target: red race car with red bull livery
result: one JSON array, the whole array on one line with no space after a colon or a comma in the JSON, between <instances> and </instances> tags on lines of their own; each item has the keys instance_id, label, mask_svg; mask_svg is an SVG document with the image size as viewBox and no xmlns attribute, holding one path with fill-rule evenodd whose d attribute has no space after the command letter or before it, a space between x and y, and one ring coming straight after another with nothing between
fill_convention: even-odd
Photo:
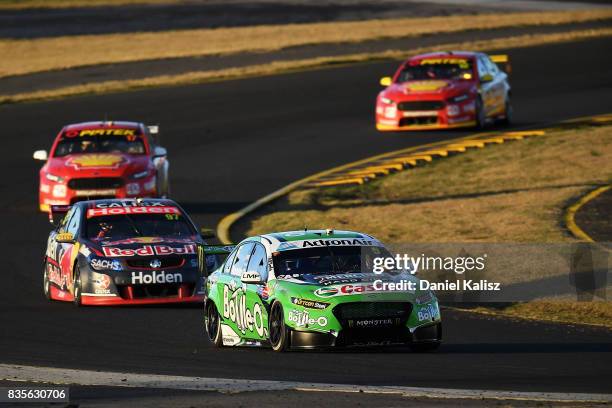
<instances>
[{"instance_id":1,"label":"red race car with red bull livery","mask_svg":"<svg viewBox=\"0 0 612 408\"><path fill-rule=\"evenodd\" d=\"M216 255L205 255L204 237L181 207L170 199L116 199L105 200L81 201L70 207L51 206L50 217L53 223L56 218L61 218L48 238L43 264L43 285L45 297L50 300L71 301L78 305L133 305L165 303L197 303L203 301L205 271L215 268L220 261Z\"/></svg>"},{"instance_id":2,"label":"red race car with red bull livery","mask_svg":"<svg viewBox=\"0 0 612 408\"><path fill-rule=\"evenodd\" d=\"M483 128L488 124L498 121L509 123L512 118L511 91L508 79L510 68L508 57L504 55L489 56L479 52L455 51L457 52L439 52L420 55L410 58L401 65L393 77L385 77L380 80L380 84L387 87L377 97L375 114L376 128L380 131L418 130L469 127Z\"/></svg>"},{"instance_id":3,"label":"red race car with red bull livery","mask_svg":"<svg viewBox=\"0 0 612 408\"><path fill-rule=\"evenodd\" d=\"M66 126L59 132L48 155L46 150L39 150L34 153L34 158L46 162L40 170L39 195L39 207L41 211L49 211L51 205L71 205L81 200L104 198L153 197L165 197L169 193L168 170L169 166L166 149L158 145L154 139L158 132L157 126L147 127L141 123L129 122L110 122L106 121L74 124Z\"/></svg>"}]
</instances>

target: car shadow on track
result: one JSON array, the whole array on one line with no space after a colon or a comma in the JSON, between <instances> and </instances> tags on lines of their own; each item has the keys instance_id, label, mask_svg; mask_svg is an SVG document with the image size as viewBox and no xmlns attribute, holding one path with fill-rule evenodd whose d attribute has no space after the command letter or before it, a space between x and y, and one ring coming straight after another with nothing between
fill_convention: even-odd
<instances>
[{"instance_id":1,"label":"car shadow on track","mask_svg":"<svg viewBox=\"0 0 612 408\"><path fill-rule=\"evenodd\" d=\"M384 346L362 347L335 348L316 350L292 350L292 352L304 353L327 354L331 353L346 354L407 354L405 353L436 355L440 354L444 355L453 354L512 354L535 353L539 354L544 353L593 353L612 352L612 343L593 342L589 343L579 343L575 342L565 343L501 343L450 344L443 344L438 351L423 353L413 353L408 346Z\"/></svg>"}]
</instances>

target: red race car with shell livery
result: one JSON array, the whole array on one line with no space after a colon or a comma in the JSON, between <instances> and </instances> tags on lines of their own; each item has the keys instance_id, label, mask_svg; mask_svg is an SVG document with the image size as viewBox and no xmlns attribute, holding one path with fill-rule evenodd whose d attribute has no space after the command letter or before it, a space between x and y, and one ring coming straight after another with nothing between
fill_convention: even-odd
<instances>
[{"instance_id":1,"label":"red race car with shell livery","mask_svg":"<svg viewBox=\"0 0 612 408\"><path fill-rule=\"evenodd\" d=\"M39 150L34 153L34 158L45 162L40 171L39 194L39 207L41 211L49 211L51 205L71 205L78 201L99 198L160 197L166 197L169 192L168 172L169 166L166 149L158 145L154 139L158 132L157 126L148 127L141 123L104 121L74 124L66 126L59 132L48 155L46 150Z\"/></svg>"},{"instance_id":2,"label":"red race car with shell livery","mask_svg":"<svg viewBox=\"0 0 612 408\"><path fill-rule=\"evenodd\" d=\"M478 52L455 51L453 52L439 52L420 55L410 58L401 65L393 77L383 77L379 82L386 87L377 97L375 114L376 128L380 131L418 130L469 127L483 128L487 124L498 120L509 124L512 118L511 91L508 79L510 68L508 57L504 55L491 56Z\"/></svg>"},{"instance_id":3,"label":"red race car with shell livery","mask_svg":"<svg viewBox=\"0 0 612 408\"><path fill-rule=\"evenodd\" d=\"M46 253L44 257L43 282L44 293L48 300L72 301L77 305L134 305L168 303L197 303L203 301L205 271L214 268L221 262L217 255L205 254L204 232L200 233L183 209L174 201L166 199L114 199L107 200L80 201L69 207L51 206L50 218L53 222L58 215L63 217L48 237Z\"/></svg>"}]
</instances>

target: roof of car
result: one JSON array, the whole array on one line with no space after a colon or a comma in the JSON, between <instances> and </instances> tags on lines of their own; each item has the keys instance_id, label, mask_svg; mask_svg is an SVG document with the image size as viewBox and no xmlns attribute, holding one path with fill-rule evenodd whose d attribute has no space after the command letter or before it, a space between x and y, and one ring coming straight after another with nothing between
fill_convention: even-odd
<instances>
[{"instance_id":1,"label":"roof of car","mask_svg":"<svg viewBox=\"0 0 612 408\"><path fill-rule=\"evenodd\" d=\"M260 235L263 237L275 239L281 241L294 241L311 239L330 238L371 238L370 236L358 232L350 231L328 229L326 230L314 230L304 229L306 230L301 230L278 232Z\"/></svg>"},{"instance_id":2,"label":"roof of car","mask_svg":"<svg viewBox=\"0 0 612 408\"><path fill-rule=\"evenodd\" d=\"M381 246L382 244L372 236L360 232L328 229L321 230L306 229L302 230L279 232L264 234L249 238L253 240L259 241L268 246L272 252L281 250L296 249L307 246L306 242L318 244L316 243L330 242L327 240L339 240L333 243L334 246L355 245L372 245Z\"/></svg>"},{"instance_id":3,"label":"roof of car","mask_svg":"<svg viewBox=\"0 0 612 408\"><path fill-rule=\"evenodd\" d=\"M114 204L118 204L121 206L137 206L137 198L123 198L121 199L103 199L82 201L75 204L82 205L88 207L93 207L97 206L101 204L107 205ZM142 198L142 203L141 205L145 206L152 203L157 203L170 206L177 206L176 202L170 199L156 198Z\"/></svg>"},{"instance_id":4,"label":"roof of car","mask_svg":"<svg viewBox=\"0 0 612 408\"><path fill-rule=\"evenodd\" d=\"M415 60L427 58L473 58L479 53L470 51L439 51L430 53L420 54L410 58L409 60Z\"/></svg>"},{"instance_id":5,"label":"roof of car","mask_svg":"<svg viewBox=\"0 0 612 408\"><path fill-rule=\"evenodd\" d=\"M64 128L65 131L72 130L90 129L107 128L117 128L140 129L142 126L142 124L137 122L123 121L92 121L88 122L84 122L66 125Z\"/></svg>"}]
</instances>

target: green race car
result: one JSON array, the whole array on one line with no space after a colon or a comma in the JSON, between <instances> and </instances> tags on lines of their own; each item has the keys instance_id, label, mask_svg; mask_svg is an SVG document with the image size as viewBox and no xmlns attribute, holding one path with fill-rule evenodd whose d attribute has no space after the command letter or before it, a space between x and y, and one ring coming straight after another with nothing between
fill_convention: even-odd
<instances>
[{"instance_id":1,"label":"green race car","mask_svg":"<svg viewBox=\"0 0 612 408\"><path fill-rule=\"evenodd\" d=\"M392 257L384 245L371 236L357 232L324 230L304 230L261 235L245 239L234 248L221 266L207 277L205 292L205 327L209 340L217 346L270 346L274 351L360 345L407 344L415 351L435 350L441 342L441 317L437 300L432 292L419 290L417 278L407 270L397 270L379 274L373 272L375 258Z\"/></svg>"}]
</instances>

